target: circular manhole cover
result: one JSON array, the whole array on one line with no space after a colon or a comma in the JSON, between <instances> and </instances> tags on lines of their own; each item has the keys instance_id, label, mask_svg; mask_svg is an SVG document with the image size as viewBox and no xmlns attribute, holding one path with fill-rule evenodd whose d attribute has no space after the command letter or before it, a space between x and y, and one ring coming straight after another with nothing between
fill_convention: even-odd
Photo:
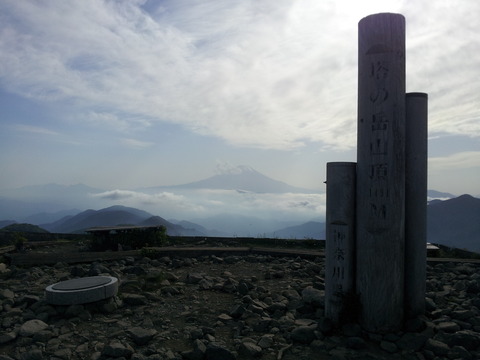
<instances>
[{"instance_id":1,"label":"circular manhole cover","mask_svg":"<svg viewBox=\"0 0 480 360\"><path fill-rule=\"evenodd\" d=\"M68 280L53 285L51 289L57 290L61 290L65 291L76 290L86 289L103 285L110 283L112 278L100 276L94 276L92 277L88 277Z\"/></svg>"},{"instance_id":2,"label":"circular manhole cover","mask_svg":"<svg viewBox=\"0 0 480 360\"><path fill-rule=\"evenodd\" d=\"M64 281L50 285L45 288L45 294L47 302L48 303L56 305L66 305L90 303L116 296L118 289L118 280L116 277L106 276L92 276L90 277L78 278Z\"/></svg>"}]
</instances>

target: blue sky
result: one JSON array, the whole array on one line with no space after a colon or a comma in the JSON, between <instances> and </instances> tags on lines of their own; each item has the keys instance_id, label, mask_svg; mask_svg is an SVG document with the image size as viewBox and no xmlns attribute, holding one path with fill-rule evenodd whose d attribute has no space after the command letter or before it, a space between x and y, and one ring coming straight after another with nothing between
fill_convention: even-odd
<instances>
[{"instance_id":1,"label":"blue sky","mask_svg":"<svg viewBox=\"0 0 480 360\"><path fill-rule=\"evenodd\" d=\"M56 1L2 0L0 6L0 160L2 170L0 189L47 183L72 184L81 183L104 189L132 189L148 186L182 184L202 179L238 165L248 165L268 176L296 186L324 191L326 161L356 161L357 25L360 19L372 13L395 12L405 15L407 26L407 91L429 93L429 188L459 194L480 194L480 24L480 2L475 0L439 1L246 0L98 1Z\"/></svg>"}]
</instances>

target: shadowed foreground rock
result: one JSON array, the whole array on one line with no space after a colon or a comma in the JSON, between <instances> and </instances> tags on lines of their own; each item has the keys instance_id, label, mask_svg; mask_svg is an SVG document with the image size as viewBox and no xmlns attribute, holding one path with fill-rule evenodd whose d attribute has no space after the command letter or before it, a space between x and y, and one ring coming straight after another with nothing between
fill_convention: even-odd
<instances>
[{"instance_id":1,"label":"shadowed foreground rock","mask_svg":"<svg viewBox=\"0 0 480 360\"><path fill-rule=\"evenodd\" d=\"M238 359L292 360L309 359L480 359L480 272L477 264L459 263L436 263L428 266L426 316L408 321L403 331L384 335L366 333L354 320L336 330L324 315L324 258L312 260L255 255L241 256L226 255L191 258L161 257L157 259L143 258L136 260L132 258L71 266L60 263L53 266L39 266L28 268L9 267L1 274L0 305L0 360L67 359L167 359L171 360ZM117 277L121 282L118 297L91 304L53 307L45 302L43 291L47 285L72 278L79 274L89 274L99 269L106 275Z\"/></svg>"}]
</instances>

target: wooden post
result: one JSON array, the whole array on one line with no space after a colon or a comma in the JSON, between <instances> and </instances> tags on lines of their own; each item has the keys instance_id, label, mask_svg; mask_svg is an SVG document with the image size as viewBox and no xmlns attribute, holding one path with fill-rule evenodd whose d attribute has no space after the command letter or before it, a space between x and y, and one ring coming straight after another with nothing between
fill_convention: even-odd
<instances>
[{"instance_id":1,"label":"wooden post","mask_svg":"<svg viewBox=\"0 0 480 360\"><path fill-rule=\"evenodd\" d=\"M405 213L405 18L400 14L382 13L363 18L359 23L358 121L357 164L357 216L356 230L357 252L356 261L357 267L356 286L361 308L360 313L360 323L368 331L379 333L393 332L401 329L403 323L404 293L405 223L404 219Z\"/></svg>"},{"instance_id":2,"label":"wooden post","mask_svg":"<svg viewBox=\"0 0 480 360\"><path fill-rule=\"evenodd\" d=\"M406 210L405 225L405 311L406 317L411 318L424 314L425 310L426 275L426 245L427 193L427 156L428 148L427 144L428 128L427 122L428 116L428 95L424 93L407 93L406 98L406 153L405 206Z\"/></svg>"},{"instance_id":3,"label":"wooden post","mask_svg":"<svg viewBox=\"0 0 480 360\"><path fill-rule=\"evenodd\" d=\"M325 316L331 319L336 325L346 320L347 316L351 322L354 315L348 313L356 310L348 308L352 305L349 302L355 291L354 284L355 276L354 271L355 251L354 232L355 224L355 199L356 177L356 163L348 162L332 162L327 164L327 201L326 224L326 253L325 257L326 265L325 298Z\"/></svg>"}]
</instances>

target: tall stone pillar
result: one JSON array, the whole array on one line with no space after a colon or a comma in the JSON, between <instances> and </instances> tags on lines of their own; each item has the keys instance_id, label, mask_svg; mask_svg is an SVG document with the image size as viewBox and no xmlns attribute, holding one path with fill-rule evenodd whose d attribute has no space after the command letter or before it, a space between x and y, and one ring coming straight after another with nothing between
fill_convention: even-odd
<instances>
[{"instance_id":1,"label":"tall stone pillar","mask_svg":"<svg viewBox=\"0 0 480 360\"><path fill-rule=\"evenodd\" d=\"M326 253L325 257L326 265L325 304L325 315L337 324L347 320L352 321L352 317L357 315L350 312L356 310L349 308L355 291L354 285L355 279L354 269L355 255L355 202L356 180L356 163L348 162L329 162L327 166L327 201L326 224Z\"/></svg>"},{"instance_id":2,"label":"tall stone pillar","mask_svg":"<svg viewBox=\"0 0 480 360\"><path fill-rule=\"evenodd\" d=\"M428 147L427 143L428 133L428 95L424 93L407 93L406 98L406 158L405 183L406 189L405 206L406 210L405 221L405 305L406 317L411 318L424 314L425 308L426 276L426 266L427 196L427 159Z\"/></svg>"},{"instance_id":3,"label":"tall stone pillar","mask_svg":"<svg viewBox=\"0 0 480 360\"><path fill-rule=\"evenodd\" d=\"M384 333L399 330L403 324L404 295L405 223L404 219L405 213L405 18L400 14L383 13L369 16L359 21L359 32L358 117L357 168L357 215L356 230L357 252L356 260L357 266L356 287L361 308L360 313L360 323L366 330L378 333Z\"/></svg>"}]
</instances>

